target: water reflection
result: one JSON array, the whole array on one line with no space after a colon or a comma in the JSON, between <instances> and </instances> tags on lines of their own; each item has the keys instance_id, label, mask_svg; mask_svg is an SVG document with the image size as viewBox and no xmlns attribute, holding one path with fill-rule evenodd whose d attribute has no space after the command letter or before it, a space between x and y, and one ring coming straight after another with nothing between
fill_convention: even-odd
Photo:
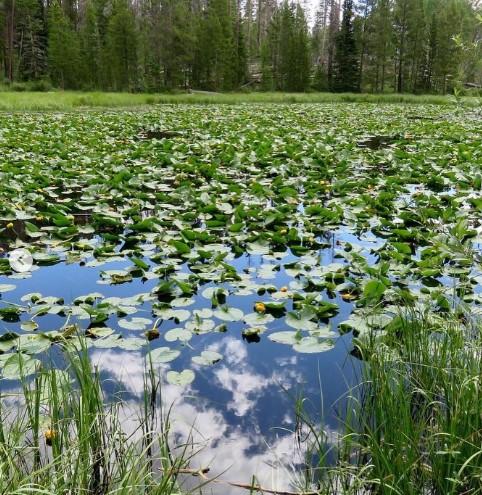
<instances>
[{"instance_id":1,"label":"water reflection","mask_svg":"<svg viewBox=\"0 0 482 495\"><path fill-rule=\"evenodd\" d=\"M265 332L248 339L244 333L248 325L241 321L227 322L225 333L211 332L195 334L188 344L166 342L165 336L171 330L186 327L196 311L211 309L211 300L204 291L210 287L225 288L229 306L243 311L244 315L252 314L256 301L285 301L285 312L294 309L290 290L303 292L303 278L309 278L315 283L327 271L347 263L336 255L346 242L355 245L371 264L377 261L377 250L384 242L371 235L360 236L345 228L327 234L323 249L298 258L289 252L235 256L226 246L213 245L218 252L227 254L223 261L235 269L240 279L223 282L209 279L215 272L199 272L204 278L188 306L172 309L188 311L188 320L165 319L160 325L160 337L148 345L153 348L167 345L182 350L180 357L160 370L163 378L162 398L165 408L173 404L173 435L179 445L190 440L195 454L192 460L193 467L210 467L212 477L222 474L224 479L249 483L254 474L262 486L278 489L289 489L299 484L298 477L305 456L296 436L295 400L302 394L314 420L333 438L339 426L336 407L344 407L339 399L356 380L360 364L351 354L351 334L339 336L332 350L318 354L296 354L290 345L271 342L267 337L270 333L288 330L283 313L266 324ZM99 292L105 301L123 300L118 302L127 312L133 296L141 295L144 301L137 306L135 315L155 321L162 306L162 297L154 292L160 277L134 278L126 283L113 285L101 274L107 270L127 270L133 263L117 254L109 259L80 258L64 252L66 262L34 270L29 278L14 278L15 289L2 296L3 301L20 302L24 294L36 292L64 300L59 305L69 307L77 298ZM134 426L134 419L139 412L144 379L146 347L140 351L96 348L95 340L90 355L114 393L123 387L126 394L124 427ZM352 305L337 294L330 295L323 291L319 295L338 304L336 315L326 321L334 331L352 310ZM65 314L57 308L36 319L40 332L61 328L66 322ZM185 389L165 382L167 370L180 371L192 368L196 373L194 382ZM125 329L119 323L121 317L114 313L103 324L126 337L143 337L143 331ZM201 366L193 363L191 358L206 350L219 352L224 358L212 366ZM175 258L169 258L168 262L177 265L176 280L186 280L192 272L189 264ZM238 493L239 489L220 484L208 488L208 492L223 494ZM84 330L89 323L74 306L77 315L72 317ZM18 324L3 322L5 330L23 333ZM0 283L12 283L12 277L0 277ZM266 292L264 287L277 287L277 293ZM149 255L151 247L146 242L143 253ZM211 314L202 320L213 319L222 324ZM188 479L186 483L196 484L197 479ZM32 316L21 314L22 322ZM285 293L280 287L290 288Z\"/></svg>"},{"instance_id":2,"label":"water reflection","mask_svg":"<svg viewBox=\"0 0 482 495\"><path fill-rule=\"evenodd\" d=\"M297 440L293 407L289 397L280 392L281 384L285 390L294 390L305 380L299 370L297 357L274 359L277 366L269 375L256 371L250 363L248 350L240 340L227 336L211 348L225 353L224 364L214 368L203 377L208 380L215 380L215 385L228 393L228 401L223 400L223 393L208 398L202 383L196 382L185 390L167 383L162 386L163 405L168 408L173 404L171 420L172 434L178 445L191 444L193 455L191 464L194 469L210 467L210 477L220 476L224 480L249 483L253 474L262 486L280 490L294 489L301 484L299 466L303 464L305 452ZM128 425L129 418L135 418L140 402L134 398L142 394L144 370L140 353L107 351L94 351L92 356L94 361L105 374L123 385L133 398L126 402L124 424ZM238 494L240 489L224 484L215 484L207 487L203 493L224 494ZM336 432L329 427L324 427L329 441L336 442ZM196 485L196 479L185 479L190 488ZM266 407L267 396L271 402L271 407ZM267 421L260 421L262 416L267 417Z\"/></svg>"}]
</instances>

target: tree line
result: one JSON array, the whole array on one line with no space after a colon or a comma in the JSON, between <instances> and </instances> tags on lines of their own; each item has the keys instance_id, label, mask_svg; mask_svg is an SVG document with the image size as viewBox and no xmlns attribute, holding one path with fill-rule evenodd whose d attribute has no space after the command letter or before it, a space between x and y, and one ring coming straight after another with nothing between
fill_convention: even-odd
<instances>
[{"instance_id":1,"label":"tree line","mask_svg":"<svg viewBox=\"0 0 482 495\"><path fill-rule=\"evenodd\" d=\"M227 91L243 88L269 90L298 91L445 92L462 83L477 86L482 80L482 9L471 0L320 0L314 23L308 23L306 7L299 2L281 0L0 0L0 66L6 85L31 81L45 82L64 89L131 91L157 91L196 88L200 90Z\"/></svg>"}]
</instances>

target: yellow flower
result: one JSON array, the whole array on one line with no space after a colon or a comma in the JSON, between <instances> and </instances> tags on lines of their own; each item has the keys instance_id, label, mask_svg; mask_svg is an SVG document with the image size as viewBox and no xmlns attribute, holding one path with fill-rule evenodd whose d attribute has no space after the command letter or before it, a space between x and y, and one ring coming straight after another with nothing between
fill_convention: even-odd
<instances>
[{"instance_id":1,"label":"yellow flower","mask_svg":"<svg viewBox=\"0 0 482 495\"><path fill-rule=\"evenodd\" d=\"M52 441L57 437L57 433L55 429L50 428L44 432L44 435L46 442L47 445L50 446L52 445Z\"/></svg>"},{"instance_id":2,"label":"yellow flower","mask_svg":"<svg viewBox=\"0 0 482 495\"><path fill-rule=\"evenodd\" d=\"M341 296L344 301L351 301L357 298L357 296L351 293L343 293Z\"/></svg>"},{"instance_id":3,"label":"yellow flower","mask_svg":"<svg viewBox=\"0 0 482 495\"><path fill-rule=\"evenodd\" d=\"M7 223L6 228L9 229L13 229L14 225L12 222L8 222L10 223Z\"/></svg>"},{"instance_id":4,"label":"yellow flower","mask_svg":"<svg viewBox=\"0 0 482 495\"><path fill-rule=\"evenodd\" d=\"M257 302L255 305L255 311L259 313L264 313L266 311L266 307L264 303L260 302Z\"/></svg>"}]
</instances>

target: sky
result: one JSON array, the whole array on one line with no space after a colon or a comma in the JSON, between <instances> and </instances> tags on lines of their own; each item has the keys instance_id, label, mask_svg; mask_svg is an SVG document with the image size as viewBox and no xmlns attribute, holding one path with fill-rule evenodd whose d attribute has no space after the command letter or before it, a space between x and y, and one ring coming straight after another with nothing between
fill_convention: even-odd
<instances>
[{"instance_id":1,"label":"sky","mask_svg":"<svg viewBox=\"0 0 482 495\"><path fill-rule=\"evenodd\" d=\"M316 10L319 4L319 0L300 0L300 2L305 8L310 17L309 21L313 22Z\"/></svg>"}]
</instances>

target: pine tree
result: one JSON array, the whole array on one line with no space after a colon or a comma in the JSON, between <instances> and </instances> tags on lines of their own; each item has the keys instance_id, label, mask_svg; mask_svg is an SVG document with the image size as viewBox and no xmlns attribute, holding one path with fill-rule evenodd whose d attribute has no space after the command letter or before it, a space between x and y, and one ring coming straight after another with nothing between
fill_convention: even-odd
<instances>
[{"instance_id":1,"label":"pine tree","mask_svg":"<svg viewBox=\"0 0 482 495\"><path fill-rule=\"evenodd\" d=\"M242 82L242 78L246 71L246 62L244 42L241 32L237 33L237 13L231 0L209 0L206 11L202 12L197 35L197 46L194 63L194 84L202 88L213 90L231 90L237 88Z\"/></svg>"},{"instance_id":2,"label":"pine tree","mask_svg":"<svg viewBox=\"0 0 482 495\"><path fill-rule=\"evenodd\" d=\"M311 64L310 55L310 45L307 25L303 10L300 6L285 0L273 17L269 27L263 58L263 87L286 91L305 91L310 83Z\"/></svg>"},{"instance_id":3,"label":"pine tree","mask_svg":"<svg viewBox=\"0 0 482 495\"><path fill-rule=\"evenodd\" d=\"M187 0L163 0L161 11L162 26L161 37L161 61L163 69L164 81L163 86L169 89L189 86L190 82L190 74L193 61L193 56L195 40L194 35L194 24L190 15L190 2Z\"/></svg>"},{"instance_id":4,"label":"pine tree","mask_svg":"<svg viewBox=\"0 0 482 495\"><path fill-rule=\"evenodd\" d=\"M79 85L80 49L78 37L71 27L70 22L64 13L61 7L58 3L54 3L50 8L48 27L49 27L48 42L48 53L49 71L53 84L64 89L76 89Z\"/></svg>"},{"instance_id":5,"label":"pine tree","mask_svg":"<svg viewBox=\"0 0 482 495\"><path fill-rule=\"evenodd\" d=\"M92 0L89 0L86 5L84 19L80 29L80 40L82 63L82 80L84 87L91 89L100 89L104 80L101 63L102 47L102 43L96 10Z\"/></svg>"},{"instance_id":6,"label":"pine tree","mask_svg":"<svg viewBox=\"0 0 482 495\"><path fill-rule=\"evenodd\" d=\"M157 91L193 87L212 90L234 90L262 79L262 88L268 90L303 91L311 87L321 90L354 91L446 92L466 82L482 82L480 7L471 0L359 0L356 12L354 0L345 0L341 16L340 0L317 0L319 7L312 33L308 32L304 0L0 0L0 70L9 82L32 81L50 77L54 86L66 88Z\"/></svg>"},{"instance_id":7,"label":"pine tree","mask_svg":"<svg viewBox=\"0 0 482 495\"><path fill-rule=\"evenodd\" d=\"M388 77L387 70L390 58L392 57L393 42L392 13L390 7L390 0L378 0L371 14L372 30L368 45L369 45L369 51L367 59L373 59L373 65L370 78L372 82L372 86L375 92L384 92Z\"/></svg>"},{"instance_id":8,"label":"pine tree","mask_svg":"<svg viewBox=\"0 0 482 495\"><path fill-rule=\"evenodd\" d=\"M343 6L343 15L341 28L336 41L335 68L335 73L334 90L338 92L357 92L360 90L359 81L359 59L356 44L353 22L353 0L345 0Z\"/></svg>"},{"instance_id":9,"label":"pine tree","mask_svg":"<svg viewBox=\"0 0 482 495\"><path fill-rule=\"evenodd\" d=\"M328 52L328 39L329 31L328 27L329 5L328 0L320 0L312 32L312 38L311 42L312 46L312 63L314 64L315 70L313 84L313 88L319 91L326 91L329 89L328 84L327 70Z\"/></svg>"},{"instance_id":10,"label":"pine tree","mask_svg":"<svg viewBox=\"0 0 482 495\"><path fill-rule=\"evenodd\" d=\"M310 41L307 23L304 11L298 3L295 10L294 25L294 41L293 54L294 52L292 70L293 76L291 90L296 91L305 91L309 88L311 75Z\"/></svg>"},{"instance_id":11,"label":"pine tree","mask_svg":"<svg viewBox=\"0 0 482 495\"><path fill-rule=\"evenodd\" d=\"M125 0L118 0L114 5L114 10L108 24L107 35L106 51L109 63L109 86L116 91L128 91L136 89L137 63L137 36L133 13Z\"/></svg>"},{"instance_id":12,"label":"pine tree","mask_svg":"<svg viewBox=\"0 0 482 495\"><path fill-rule=\"evenodd\" d=\"M158 0L141 0L138 15L137 58L137 62L139 67L137 84L145 91L152 92L163 90L164 86L164 80L162 66L162 58L164 50L165 51L163 37L165 25L169 25L170 20L160 12L165 3Z\"/></svg>"},{"instance_id":13,"label":"pine tree","mask_svg":"<svg viewBox=\"0 0 482 495\"><path fill-rule=\"evenodd\" d=\"M43 7L42 3L38 0L19 0L16 5L17 9L18 21L16 27L17 36L22 40L18 45L19 51L18 77L23 80L37 80L45 75L47 68L47 28L44 22Z\"/></svg>"}]
</instances>

